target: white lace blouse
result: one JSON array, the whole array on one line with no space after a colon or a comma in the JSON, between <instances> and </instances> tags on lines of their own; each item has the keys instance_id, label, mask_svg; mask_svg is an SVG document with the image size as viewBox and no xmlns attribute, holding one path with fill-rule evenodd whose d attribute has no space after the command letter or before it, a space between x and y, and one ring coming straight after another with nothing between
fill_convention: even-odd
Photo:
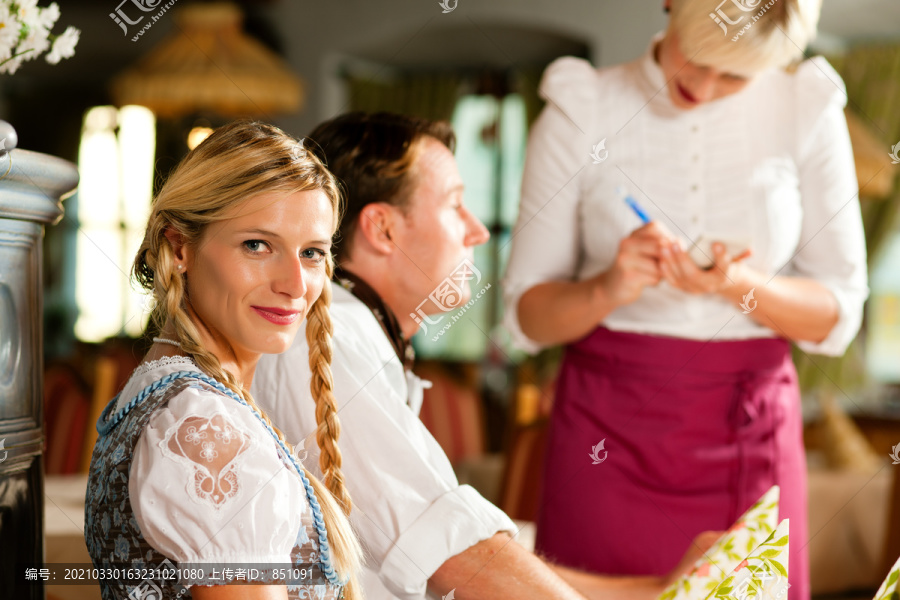
<instances>
[{"instance_id":1,"label":"white lace blouse","mask_svg":"<svg viewBox=\"0 0 900 600\"><path fill-rule=\"evenodd\" d=\"M310 512L302 482L292 467L281 460L271 435L248 408L225 396L197 387L187 387L151 416L137 444L129 478L129 492L136 520L144 537L155 549L180 563L253 564L291 563L291 551L297 542L304 512ZM116 409L120 409L146 386L167 375L179 371L200 371L189 358L170 357L144 364L136 370L120 395Z\"/></svg>"},{"instance_id":2,"label":"white lace blouse","mask_svg":"<svg viewBox=\"0 0 900 600\"><path fill-rule=\"evenodd\" d=\"M769 276L788 275L812 278L831 290L839 306L839 321L821 343L799 342L804 351L832 355L841 355L858 330L867 293L866 257L853 158L843 110L846 100L843 82L827 61L819 57L805 61L792 73L777 69L762 75L737 94L685 111L671 105L662 70L652 57L652 44L643 57L631 63L598 70L585 61L569 57L554 62L545 73L539 90L548 103L530 132L520 208L505 280L506 324L519 345L532 353L542 346L522 333L515 310L522 294L536 284L557 280L583 280L610 269L620 241L642 223L616 193L617 186L624 186L652 217L688 243L698 239L747 239L754 253L746 263ZM637 301L612 311L602 323L609 329L704 340L772 337L777 334L716 295L690 295L663 283L645 289Z\"/></svg>"}]
</instances>

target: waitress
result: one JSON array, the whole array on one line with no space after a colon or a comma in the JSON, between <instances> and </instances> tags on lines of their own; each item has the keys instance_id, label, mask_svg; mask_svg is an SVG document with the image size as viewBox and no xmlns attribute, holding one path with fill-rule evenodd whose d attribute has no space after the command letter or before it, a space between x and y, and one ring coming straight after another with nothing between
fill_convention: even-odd
<instances>
[{"instance_id":1,"label":"waitress","mask_svg":"<svg viewBox=\"0 0 900 600\"><path fill-rule=\"evenodd\" d=\"M852 153L843 111L846 99L842 80L823 58L799 61L816 28L821 4L816 0L669 0L669 28L652 40L644 56L631 63L597 70L583 60L562 57L545 71L540 91L547 102L530 135L520 208L505 284L507 323L519 345L532 353L549 346L565 345L550 428L536 550L563 565L609 574L664 574L672 568L693 536L704 530L725 529L774 483L781 486L780 518L791 518L790 599L809 598L806 474L799 393L789 342L810 353L840 356L858 331L867 290L865 249ZM622 187L645 209L646 225L616 192Z\"/></svg>"}]
</instances>

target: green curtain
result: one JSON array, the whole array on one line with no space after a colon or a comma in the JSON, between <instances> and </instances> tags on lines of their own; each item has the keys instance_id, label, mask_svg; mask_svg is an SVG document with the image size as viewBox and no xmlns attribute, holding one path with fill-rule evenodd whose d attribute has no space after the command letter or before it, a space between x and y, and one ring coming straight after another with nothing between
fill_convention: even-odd
<instances>
[{"instance_id":1,"label":"green curtain","mask_svg":"<svg viewBox=\"0 0 900 600\"><path fill-rule=\"evenodd\" d=\"M416 116L434 120L450 120L456 103L461 95L464 79L459 73L406 74L388 82L349 75L346 78L350 100L350 110L360 110L368 112L386 111Z\"/></svg>"},{"instance_id":2,"label":"green curtain","mask_svg":"<svg viewBox=\"0 0 900 600\"><path fill-rule=\"evenodd\" d=\"M846 83L849 110L854 111L885 144L885 158L893 144L900 139L900 44L885 45L867 45L855 47L845 55L828 58ZM806 393L836 393L835 387L845 394L851 394L867 385L864 355L865 321L860 333L842 357L808 356L795 348L794 357L802 390ZM897 216L900 205L900 191L895 178L894 189L887 199L861 198L861 209L866 237L869 271L885 242L897 229Z\"/></svg>"},{"instance_id":3,"label":"green curtain","mask_svg":"<svg viewBox=\"0 0 900 600\"><path fill-rule=\"evenodd\" d=\"M527 125L530 127L542 109L545 102L539 97L538 90L540 81L546 65L516 68L512 73L511 78L513 92L518 94L522 97L526 110Z\"/></svg>"}]
</instances>

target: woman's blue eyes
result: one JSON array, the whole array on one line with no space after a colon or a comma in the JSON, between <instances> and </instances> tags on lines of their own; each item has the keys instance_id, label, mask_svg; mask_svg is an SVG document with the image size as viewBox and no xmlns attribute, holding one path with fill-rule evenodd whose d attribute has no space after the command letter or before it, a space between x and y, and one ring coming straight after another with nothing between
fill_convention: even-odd
<instances>
[{"instance_id":1,"label":"woman's blue eyes","mask_svg":"<svg viewBox=\"0 0 900 600\"><path fill-rule=\"evenodd\" d=\"M316 261L317 262L325 258L326 254L323 250L316 248L311 248L304 250L300 255L304 258L308 258Z\"/></svg>"},{"instance_id":2,"label":"woman's blue eyes","mask_svg":"<svg viewBox=\"0 0 900 600\"><path fill-rule=\"evenodd\" d=\"M241 243L250 254L259 254L268 248L268 244L261 240L248 240ZM325 258L327 254L324 250L317 248L309 248L301 251L301 257L307 259L319 262Z\"/></svg>"},{"instance_id":3,"label":"woman's blue eyes","mask_svg":"<svg viewBox=\"0 0 900 600\"><path fill-rule=\"evenodd\" d=\"M264 241L258 240L248 240L243 243L244 247L252 253L257 253L261 251L262 247L266 245Z\"/></svg>"}]
</instances>

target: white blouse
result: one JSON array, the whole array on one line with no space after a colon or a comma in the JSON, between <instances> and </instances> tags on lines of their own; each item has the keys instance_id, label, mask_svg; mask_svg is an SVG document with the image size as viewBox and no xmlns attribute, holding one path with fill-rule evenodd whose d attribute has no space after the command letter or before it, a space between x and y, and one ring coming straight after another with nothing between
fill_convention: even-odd
<instances>
[{"instance_id":1,"label":"white blouse","mask_svg":"<svg viewBox=\"0 0 900 600\"><path fill-rule=\"evenodd\" d=\"M515 309L523 292L542 282L584 280L611 268L620 242L642 223L615 192L622 185L652 217L690 245L699 238L748 240L754 254L745 262L765 274L810 277L830 289L839 304L839 320L823 342L799 342L805 351L840 356L859 330L863 304L868 294L865 247L853 158L843 110L847 98L841 78L822 57L804 61L793 73L778 69L765 73L737 94L685 111L671 104L662 70L652 57L653 43L643 57L631 63L598 70L583 60L567 57L553 62L545 73L539 90L548 103L530 132L518 220L513 232L511 256L505 278L506 323L519 347L534 353L543 346L522 334ZM663 283L645 289L637 301L612 311L602 323L610 329L702 340L772 337L777 334L715 295L691 295Z\"/></svg>"},{"instance_id":2,"label":"white blouse","mask_svg":"<svg viewBox=\"0 0 900 600\"><path fill-rule=\"evenodd\" d=\"M155 549L179 563L236 564L290 564L292 550L298 540L304 512L311 514L303 485L296 472L278 456L273 438L248 408L227 397L196 387L187 387L151 416L137 443L129 479L129 493L137 522L144 537ZM136 370L120 395L117 411L146 386L167 375L179 371L200 371L189 358L171 357L143 364Z\"/></svg>"},{"instance_id":3,"label":"white blouse","mask_svg":"<svg viewBox=\"0 0 900 600\"><path fill-rule=\"evenodd\" d=\"M367 554L362 580L368 600L425 598L428 579L446 560L502 530L515 535L516 525L501 511L468 485L459 485L447 456L407 403L408 394L414 396L415 411L421 405L422 381L412 374L408 382L403 367L373 314L366 306L341 286L332 284L333 296L331 311L334 324L332 368L341 429L339 444L343 460L342 468L353 505L350 520ZM251 392L256 400L292 442L298 441L310 453L304 464L318 475L318 448L315 441L315 405L310 393L310 374L305 329L300 329L291 348L281 355L264 355L258 364Z\"/></svg>"}]
</instances>

